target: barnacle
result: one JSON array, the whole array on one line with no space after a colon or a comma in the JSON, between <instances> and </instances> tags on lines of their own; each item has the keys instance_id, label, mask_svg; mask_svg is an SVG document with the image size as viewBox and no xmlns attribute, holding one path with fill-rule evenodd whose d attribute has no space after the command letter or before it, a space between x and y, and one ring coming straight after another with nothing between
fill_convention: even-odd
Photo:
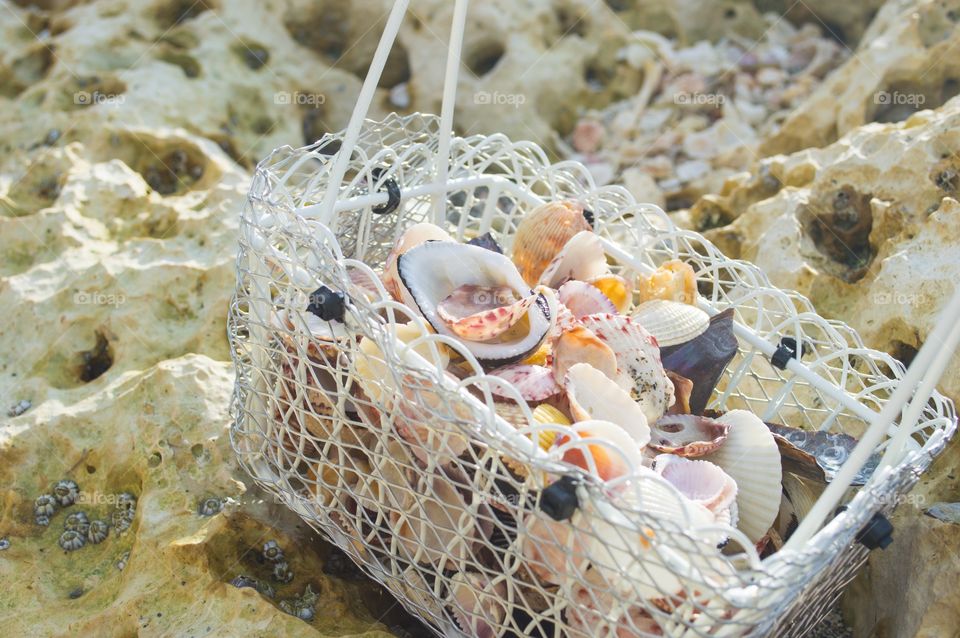
<instances>
[{"instance_id":1,"label":"barnacle","mask_svg":"<svg viewBox=\"0 0 960 638\"><path fill-rule=\"evenodd\" d=\"M132 511L136 509L137 505L137 498L133 495L127 492L125 492L118 495L116 505L117 509L124 511Z\"/></svg>"},{"instance_id":2,"label":"barnacle","mask_svg":"<svg viewBox=\"0 0 960 638\"><path fill-rule=\"evenodd\" d=\"M130 526L133 520L134 510L127 510L115 509L111 515L111 525L118 533L127 530Z\"/></svg>"},{"instance_id":3,"label":"barnacle","mask_svg":"<svg viewBox=\"0 0 960 638\"><path fill-rule=\"evenodd\" d=\"M123 553L117 561L115 565L117 569L122 571L126 566L130 556L130 552L128 551Z\"/></svg>"},{"instance_id":4,"label":"barnacle","mask_svg":"<svg viewBox=\"0 0 960 638\"><path fill-rule=\"evenodd\" d=\"M268 540L263 547L263 555L266 560L276 563L284 560L284 553L275 540Z\"/></svg>"},{"instance_id":5,"label":"barnacle","mask_svg":"<svg viewBox=\"0 0 960 638\"><path fill-rule=\"evenodd\" d=\"M56 483L53 489L54 496L61 506L68 506L74 504L79 494L79 487L75 481L67 479L62 479Z\"/></svg>"},{"instance_id":6,"label":"barnacle","mask_svg":"<svg viewBox=\"0 0 960 638\"><path fill-rule=\"evenodd\" d=\"M5 538L0 538L0 551L8 550L11 545L9 539Z\"/></svg>"},{"instance_id":7,"label":"barnacle","mask_svg":"<svg viewBox=\"0 0 960 638\"><path fill-rule=\"evenodd\" d=\"M272 575L275 581L283 584L291 582L294 577L293 573L288 564L285 560L279 560L274 565Z\"/></svg>"},{"instance_id":8,"label":"barnacle","mask_svg":"<svg viewBox=\"0 0 960 638\"><path fill-rule=\"evenodd\" d=\"M68 531L75 531L85 536L90 527L90 522L86 513L82 511L77 511L68 515L64 521L64 529Z\"/></svg>"},{"instance_id":9,"label":"barnacle","mask_svg":"<svg viewBox=\"0 0 960 638\"><path fill-rule=\"evenodd\" d=\"M40 515L35 517L35 521L37 525L44 526L48 526L50 522L50 518L44 515Z\"/></svg>"},{"instance_id":10,"label":"barnacle","mask_svg":"<svg viewBox=\"0 0 960 638\"><path fill-rule=\"evenodd\" d=\"M275 594L275 590L270 584L245 575L239 575L232 580L231 583L234 587L241 588L253 588L262 595L269 598L274 598Z\"/></svg>"},{"instance_id":11,"label":"barnacle","mask_svg":"<svg viewBox=\"0 0 960 638\"><path fill-rule=\"evenodd\" d=\"M53 516L57 509L57 501L54 496L47 494L43 494L36 498L34 505L34 514L37 518L45 516L49 522L49 517Z\"/></svg>"},{"instance_id":12,"label":"barnacle","mask_svg":"<svg viewBox=\"0 0 960 638\"><path fill-rule=\"evenodd\" d=\"M109 533L109 524L103 520L94 520L89 525L87 532L87 538L90 543L94 544L98 544L106 539Z\"/></svg>"},{"instance_id":13,"label":"barnacle","mask_svg":"<svg viewBox=\"0 0 960 638\"><path fill-rule=\"evenodd\" d=\"M83 535L79 532L75 530L66 530L61 535L58 542L61 548L68 552L77 550L81 548L85 545L86 541Z\"/></svg>"},{"instance_id":14,"label":"barnacle","mask_svg":"<svg viewBox=\"0 0 960 638\"><path fill-rule=\"evenodd\" d=\"M201 516L208 517L213 516L220 512L223 507L223 503L221 499L216 497L208 497L201 501L198 507L198 514Z\"/></svg>"}]
</instances>

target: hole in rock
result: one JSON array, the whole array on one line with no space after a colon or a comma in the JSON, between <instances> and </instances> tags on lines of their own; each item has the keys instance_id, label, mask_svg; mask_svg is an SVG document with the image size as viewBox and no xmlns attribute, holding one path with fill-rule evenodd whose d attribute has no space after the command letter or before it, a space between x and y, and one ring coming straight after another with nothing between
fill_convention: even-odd
<instances>
[{"instance_id":1,"label":"hole in rock","mask_svg":"<svg viewBox=\"0 0 960 638\"><path fill-rule=\"evenodd\" d=\"M918 352L918 348L899 340L894 340L891 345L889 354L906 366L909 367Z\"/></svg>"},{"instance_id":2,"label":"hole in rock","mask_svg":"<svg viewBox=\"0 0 960 638\"><path fill-rule=\"evenodd\" d=\"M156 21L159 26L165 30L176 26L193 19L206 11L217 9L212 0L170 0L161 4L156 11Z\"/></svg>"},{"instance_id":3,"label":"hole in rock","mask_svg":"<svg viewBox=\"0 0 960 638\"><path fill-rule=\"evenodd\" d=\"M465 60L468 67L477 77L482 77L491 72L502 58L505 53L505 48L502 42L494 40L486 40L473 48L473 50L466 56Z\"/></svg>"},{"instance_id":4,"label":"hole in rock","mask_svg":"<svg viewBox=\"0 0 960 638\"><path fill-rule=\"evenodd\" d=\"M162 53L157 56L159 60L172 64L180 68L186 77L191 79L199 77L201 73L201 67L196 58L186 54L171 50Z\"/></svg>"},{"instance_id":5,"label":"hole in rock","mask_svg":"<svg viewBox=\"0 0 960 638\"><path fill-rule=\"evenodd\" d=\"M93 349L80 353L79 378L86 383L93 381L103 375L113 365L113 355L110 343L103 333L98 331L96 334L96 342Z\"/></svg>"},{"instance_id":6,"label":"hole in rock","mask_svg":"<svg viewBox=\"0 0 960 638\"><path fill-rule=\"evenodd\" d=\"M857 281L863 276L874 255L868 239L872 228L872 212L869 204L872 195L860 193L848 184L836 190L816 196L801 208L799 217L806 231L819 251L841 267L835 274L849 282Z\"/></svg>"}]
</instances>

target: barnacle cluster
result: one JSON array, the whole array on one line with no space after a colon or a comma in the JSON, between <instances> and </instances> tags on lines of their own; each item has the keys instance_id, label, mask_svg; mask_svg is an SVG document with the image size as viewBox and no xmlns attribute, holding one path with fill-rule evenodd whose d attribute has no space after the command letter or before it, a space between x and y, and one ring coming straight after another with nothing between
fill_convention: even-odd
<instances>
[{"instance_id":1,"label":"barnacle cluster","mask_svg":"<svg viewBox=\"0 0 960 638\"><path fill-rule=\"evenodd\" d=\"M108 538L111 526L119 533L129 528L135 516L137 499L133 494L125 492L118 495L115 508L109 517L91 520L88 512L81 510L72 511L63 519L64 530L57 540L60 547L67 551L76 551L88 543L93 545L101 543ZM60 507L68 507L77 503L80 496L80 488L75 481L68 479L61 479L53 487L50 493L41 494L34 501L33 512L37 525L47 526ZM129 553L121 557L117 564L118 569L124 569Z\"/></svg>"},{"instance_id":2,"label":"barnacle cluster","mask_svg":"<svg viewBox=\"0 0 960 638\"><path fill-rule=\"evenodd\" d=\"M314 592L311 586L308 584L304 592L300 597L284 600L279 603L279 607L285 612L307 622L313 621L315 614L315 607L319 597L318 593Z\"/></svg>"}]
</instances>

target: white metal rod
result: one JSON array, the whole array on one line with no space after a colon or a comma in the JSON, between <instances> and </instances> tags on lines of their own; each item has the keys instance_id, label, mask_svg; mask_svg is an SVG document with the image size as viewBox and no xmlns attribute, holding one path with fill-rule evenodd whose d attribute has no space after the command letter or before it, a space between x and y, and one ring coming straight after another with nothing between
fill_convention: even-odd
<instances>
[{"instance_id":1,"label":"white metal rod","mask_svg":"<svg viewBox=\"0 0 960 638\"><path fill-rule=\"evenodd\" d=\"M327 190L322 201L320 221L335 231L335 221L334 206L339 194L341 184L357 141L364 120L368 112L388 57L410 0L395 0L394 4L358 97L340 148L336 155L327 183Z\"/></svg>"},{"instance_id":2,"label":"white metal rod","mask_svg":"<svg viewBox=\"0 0 960 638\"><path fill-rule=\"evenodd\" d=\"M468 0L456 0L447 56L438 145L436 161L436 181L442 184L446 182L448 174L450 142L453 130L453 121L460 63L468 2ZM435 193L433 204L433 220L435 224L442 225L446 214L446 193Z\"/></svg>"},{"instance_id":3,"label":"white metal rod","mask_svg":"<svg viewBox=\"0 0 960 638\"><path fill-rule=\"evenodd\" d=\"M845 493L852 479L867 461L883 438L889 426L901 412L919 382L932 389L933 383L926 383L930 378L937 379L953 351L960 336L957 319L960 314L960 286L939 318L938 323L914 359L906 373L880 413L868 428L839 471L787 542L785 548L799 550L820 528ZM910 432L914 424L905 420L901 425L901 431ZM924 403L929 399L929 394L925 397L918 394L914 400ZM888 456L893 450L892 444L887 451Z\"/></svg>"}]
</instances>

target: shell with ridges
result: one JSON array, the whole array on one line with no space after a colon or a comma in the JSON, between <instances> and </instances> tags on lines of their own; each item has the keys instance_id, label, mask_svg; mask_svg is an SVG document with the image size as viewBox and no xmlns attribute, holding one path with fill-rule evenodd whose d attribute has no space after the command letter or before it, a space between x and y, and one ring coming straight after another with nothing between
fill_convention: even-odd
<instances>
[{"instance_id":1,"label":"shell with ridges","mask_svg":"<svg viewBox=\"0 0 960 638\"><path fill-rule=\"evenodd\" d=\"M706 331L709 326L709 315L695 306L678 302L659 299L655 299L642 303L636 308L631 316L634 321L639 323L657 339L658 344L661 348L687 342L697 337Z\"/></svg>"},{"instance_id":2,"label":"shell with ridges","mask_svg":"<svg viewBox=\"0 0 960 638\"><path fill-rule=\"evenodd\" d=\"M497 634L507 612L505 600L507 596L507 588L502 576L494 580L483 574L471 572L457 572L448 582L448 595L447 600L457 624L463 631L478 638L493 638Z\"/></svg>"},{"instance_id":3,"label":"shell with ridges","mask_svg":"<svg viewBox=\"0 0 960 638\"><path fill-rule=\"evenodd\" d=\"M512 384L524 400L532 402L542 401L560 392L561 388L554 377L552 369L545 366L521 364L511 364L492 371L488 375L502 379ZM511 398L510 394L504 392L498 384L491 384L491 392L496 395Z\"/></svg>"},{"instance_id":4,"label":"shell with ridges","mask_svg":"<svg viewBox=\"0 0 960 638\"><path fill-rule=\"evenodd\" d=\"M539 283L553 288L557 288L569 280L575 280L588 281L597 278L609 272L602 243L597 235L591 231L582 231L571 238L563 248L553 259L540 276Z\"/></svg>"},{"instance_id":5,"label":"shell with ridges","mask_svg":"<svg viewBox=\"0 0 960 638\"><path fill-rule=\"evenodd\" d=\"M716 420L731 427L724 445L703 458L717 465L735 480L738 486L736 501L739 514L738 528L746 534L752 542L757 542L764 537L776 518L780 506L782 483L782 470L780 452L772 433L760 418L745 410L732 410Z\"/></svg>"},{"instance_id":6,"label":"shell with ridges","mask_svg":"<svg viewBox=\"0 0 960 638\"><path fill-rule=\"evenodd\" d=\"M717 465L703 460L692 460L670 454L661 454L654 458L654 469L687 497L705 507L715 514L729 508L734 501L737 493L737 483Z\"/></svg>"},{"instance_id":7,"label":"shell with ridges","mask_svg":"<svg viewBox=\"0 0 960 638\"><path fill-rule=\"evenodd\" d=\"M456 289L436 306L437 315L457 337L471 341L488 341L498 337L507 331L523 318L529 308L537 300L538 294L532 294L523 298L518 298L510 286L485 286L469 284Z\"/></svg>"},{"instance_id":8,"label":"shell with ridges","mask_svg":"<svg viewBox=\"0 0 960 638\"><path fill-rule=\"evenodd\" d=\"M579 232L592 229L585 216L583 206L573 201L561 201L542 204L522 217L515 234L512 251L512 258L524 280L531 285L536 284L544 270L570 239Z\"/></svg>"},{"instance_id":9,"label":"shell with ridges","mask_svg":"<svg viewBox=\"0 0 960 638\"><path fill-rule=\"evenodd\" d=\"M616 313L617 309L613 302L599 289L588 283L577 280L571 280L561 285L558 291L558 300L573 313L574 317L578 319L586 315L600 313Z\"/></svg>"},{"instance_id":10,"label":"shell with ridges","mask_svg":"<svg viewBox=\"0 0 960 638\"><path fill-rule=\"evenodd\" d=\"M617 377L618 362L615 351L597 335L585 327L581 326L576 326L563 332L554 344L552 358L553 374L558 383L563 383L569 368L578 363L586 363L599 370L611 378Z\"/></svg>"},{"instance_id":11,"label":"shell with ridges","mask_svg":"<svg viewBox=\"0 0 960 638\"><path fill-rule=\"evenodd\" d=\"M632 303L632 296L633 290L632 285L629 280L619 275L611 273L608 273L592 279L587 282L602 292L614 305L616 312L623 313L628 311Z\"/></svg>"},{"instance_id":12,"label":"shell with ridges","mask_svg":"<svg viewBox=\"0 0 960 638\"><path fill-rule=\"evenodd\" d=\"M631 399L630 395L614 381L588 364L580 363L572 366L567 372L564 385L572 414L577 421L600 420L610 421L622 427L632 438L636 446L643 447L650 441L650 428L641 407Z\"/></svg>"},{"instance_id":13,"label":"shell with ridges","mask_svg":"<svg viewBox=\"0 0 960 638\"><path fill-rule=\"evenodd\" d=\"M576 434L572 436L560 432L556 438L555 449L562 454L562 460L583 469L604 481L628 475L642 465L643 458L640 448L627 431L613 422L598 420L589 420L575 423L569 428Z\"/></svg>"}]
</instances>

